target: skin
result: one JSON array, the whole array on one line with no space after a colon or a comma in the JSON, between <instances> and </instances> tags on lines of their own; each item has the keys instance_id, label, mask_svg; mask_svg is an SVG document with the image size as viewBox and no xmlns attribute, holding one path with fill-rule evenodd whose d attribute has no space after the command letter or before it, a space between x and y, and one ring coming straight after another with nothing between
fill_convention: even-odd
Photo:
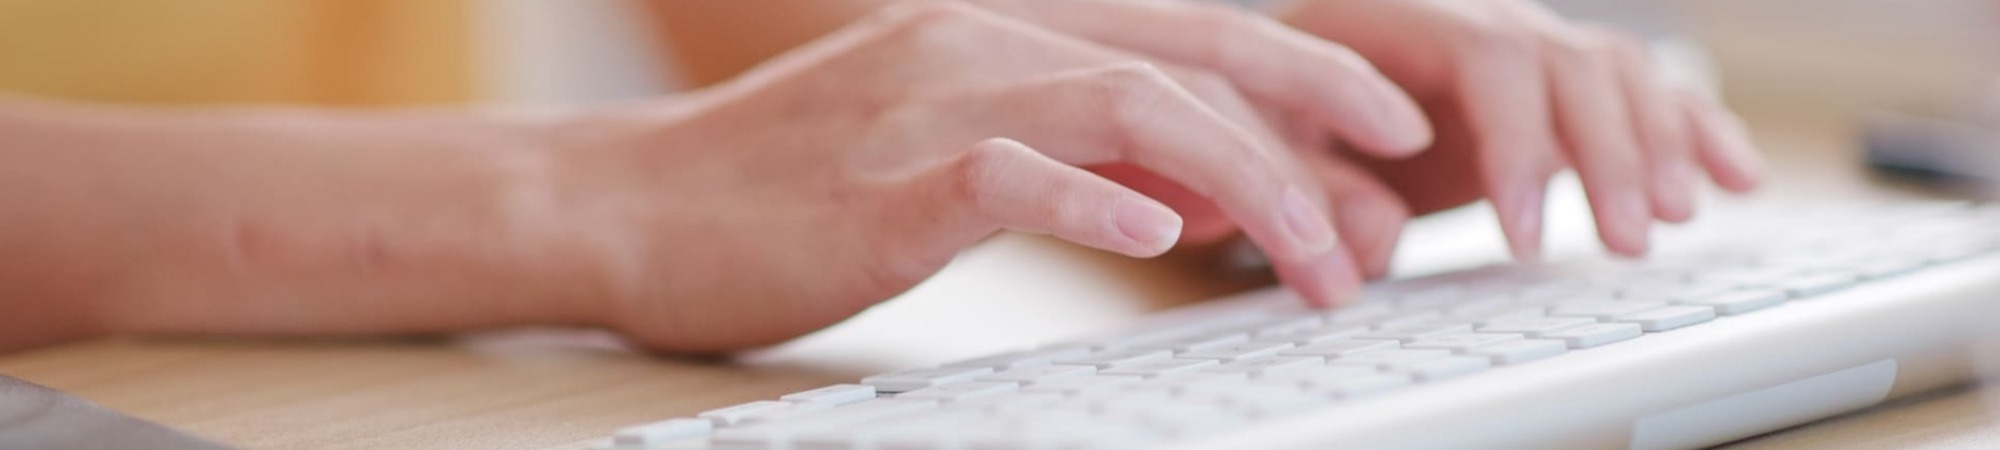
<instances>
[{"instance_id":1,"label":"skin","mask_svg":"<svg viewBox=\"0 0 2000 450\"><path fill-rule=\"evenodd\" d=\"M295 110L128 110L0 99L0 223L1 349L101 334L360 335L427 333L528 324L610 327L648 348L674 352L721 352L770 344L838 322L929 277L965 247L1001 229L1040 233L1135 257L1156 256L1178 243L1246 236L1269 254L1281 279L1309 303L1332 306L1351 299L1365 276L1380 276L1408 215L1538 184L1565 161L1578 161L1612 248L1637 253L1651 219L1681 217L1675 193L1654 193L1651 162L1694 158L1725 186L1748 187L1754 160L1733 121L1697 99L1624 73L1642 57L1591 58L1560 52L1578 75L1520 77L1545 59L1479 57L1486 33L1451 39L1317 38L1378 23L1333 24L1327 17L1358 7L1451 36L1480 24L1529 22L1525 2L1462 10L1359 0L1306 1L1279 20L1234 9L1168 0L1020 0L896 5L830 0L792 10L727 2L660 2L663 15L703 19L674 26L679 45L694 79L727 80L681 96L537 115L455 111L353 113ZM1516 70L1507 80L1541 80L1544 94L1490 101L1487 82L1454 72ZM732 40L743 22L787 10L760 39ZM1578 28L1551 22L1518 32L1533 36ZM1496 104L1542 111L1540 125ZM1682 118L1667 134L1648 128L1659 117ZM1608 116L1626 128L1589 129ZM1530 147L1528 137L1563 143Z\"/></svg>"},{"instance_id":2,"label":"skin","mask_svg":"<svg viewBox=\"0 0 2000 450\"><path fill-rule=\"evenodd\" d=\"M536 323L611 327L649 348L675 352L718 352L768 344L826 326L905 290L941 268L961 249L1002 228L1044 234L1140 258L1165 252L1179 238L1182 218L1159 201L1080 167L1119 165L1201 195L1267 251L1302 295L1330 304L1360 283L1328 217L1328 193L1220 75L1167 65L973 6L918 4L886 10L717 86L674 98L532 116L446 112L347 114L297 110L133 111L10 100L0 112L0 191L9 216L0 226L10 279L0 289L36 314L0 316L13 346L101 333L352 335L431 332ZM1315 64L1261 64L1237 69L1241 75L1359 93L1370 102L1400 102L1416 117L1414 104L1359 60L1331 54L1298 54ZM1335 113L1355 108L1327 94L1292 105ZM1324 77L1326 67L1342 67L1346 77ZM1413 132L1354 127L1378 135ZM69 324L36 330L43 320Z\"/></svg>"},{"instance_id":3,"label":"skin","mask_svg":"<svg viewBox=\"0 0 2000 450\"><path fill-rule=\"evenodd\" d=\"M1368 277L1384 276L1395 238L1410 215L1432 212L1484 199L1493 202L1511 249L1520 260L1540 259L1543 198L1548 178L1560 170L1576 170L1584 180L1605 246L1617 254L1642 255L1654 221L1681 222L1693 217L1695 187L1702 172L1724 189L1741 193L1755 187L1764 162L1748 141L1741 121L1707 97L1656 78L1643 44L1613 31L1563 21L1535 2L1520 0L1291 0L1266 13L1273 19L1357 53L1419 101L1435 137L1418 152L1385 151L1381 142L1334 132L1340 122L1279 105L1294 92L1239 85L1335 196L1336 223ZM1264 49L1238 38L1267 29L1233 8L1167 0L1100 0L1096 1L974 0L976 4L1143 55L1212 69L1228 63L1201 59L1190 48L1227 48L1233 54L1257 54ZM698 82L741 70L742 55L783 48L782 37L812 35L817 31L792 28L773 34L767 28L839 22L828 18L878 8L895 0L778 0L785 7L767 9L765 2L651 2L680 68ZM1200 202L1146 177L1111 171L1106 175L1165 199L1187 218L1185 243L1211 242L1229 237L1232 225ZM1120 28L1134 21L1106 4L1186 12L1175 32L1137 38ZM770 9L787 11L778 22L766 22ZM733 59L704 57L718 52L734 55ZM1095 22L1121 25L1096 30Z\"/></svg>"}]
</instances>

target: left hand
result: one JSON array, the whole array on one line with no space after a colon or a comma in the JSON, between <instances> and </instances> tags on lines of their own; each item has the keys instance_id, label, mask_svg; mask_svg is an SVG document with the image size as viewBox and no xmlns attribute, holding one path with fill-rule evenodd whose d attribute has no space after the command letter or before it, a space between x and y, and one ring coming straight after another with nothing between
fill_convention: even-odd
<instances>
[{"instance_id":1,"label":"left hand","mask_svg":"<svg viewBox=\"0 0 2000 450\"><path fill-rule=\"evenodd\" d=\"M1485 197L1492 200L1514 254L1523 260L1538 258L1544 188L1550 175L1568 165L1577 168L1596 216L1600 238L1615 252L1633 256L1644 252L1653 220L1682 221L1692 217L1697 162L1714 182L1734 192L1754 188L1762 161L1748 142L1739 119L1701 94L1659 79L1643 43L1612 31L1567 22L1534 2L1523 0L1299 0L1274 15L1293 26L1356 50L1423 104L1437 135L1433 148L1407 160L1358 158L1399 192L1416 212L1431 211Z\"/></svg>"}]
</instances>

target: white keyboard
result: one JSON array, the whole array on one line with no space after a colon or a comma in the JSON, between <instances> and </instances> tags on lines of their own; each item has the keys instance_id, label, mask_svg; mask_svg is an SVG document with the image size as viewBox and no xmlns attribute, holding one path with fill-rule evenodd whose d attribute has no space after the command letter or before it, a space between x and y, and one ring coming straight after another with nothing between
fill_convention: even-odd
<instances>
[{"instance_id":1,"label":"white keyboard","mask_svg":"<svg viewBox=\"0 0 2000 450\"><path fill-rule=\"evenodd\" d=\"M1639 262L1598 262L1534 267L1497 266L1372 286L1360 304L1334 310L1311 310L1283 300L1284 295L1169 312L1132 330L938 366L876 375L861 380L618 430L603 448L886 449L1035 449L1154 448L1239 431L1255 424L1402 391L1420 391L1443 382L1595 352L1619 352L1620 345L1760 314L1785 314L1786 306L1983 256L2000 247L2000 213L1983 207L1933 206L1796 214L1750 221L1754 226L1724 228L1710 246Z\"/></svg>"}]
</instances>

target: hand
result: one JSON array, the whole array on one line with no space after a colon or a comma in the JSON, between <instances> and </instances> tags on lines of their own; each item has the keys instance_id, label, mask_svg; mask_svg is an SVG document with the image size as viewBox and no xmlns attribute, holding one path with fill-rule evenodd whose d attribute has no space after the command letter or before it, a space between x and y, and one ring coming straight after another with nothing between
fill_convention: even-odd
<instances>
[{"instance_id":1,"label":"hand","mask_svg":"<svg viewBox=\"0 0 2000 450\"><path fill-rule=\"evenodd\" d=\"M1369 108L1406 108L1410 123L1343 123L1352 136L1375 136L1394 148L1423 140L1414 105L1357 60L1334 53L1292 54L1276 51L1235 62L1223 75L1167 66L978 8L948 3L897 7L808 45L730 83L702 92L691 108L632 107L575 117L557 145L567 149L546 194L527 197L550 212L524 215L522 228L565 230L599 254L609 298L602 319L644 344L669 351L715 351L770 343L830 324L908 288L944 266L960 249L1002 228L1046 234L1139 258L1159 254L1176 242L1183 220L1164 204L1081 168L1123 164L1210 200L1272 256L1282 278L1306 298L1326 304L1359 288L1358 272L1329 222L1328 194L1309 166L1294 157L1235 92L1230 81L1294 94L1290 104L1331 117L1362 117Z\"/></svg>"},{"instance_id":2,"label":"hand","mask_svg":"<svg viewBox=\"0 0 2000 450\"><path fill-rule=\"evenodd\" d=\"M1682 221L1692 216L1696 161L1721 187L1742 192L1755 186L1761 159L1750 145L1738 119L1703 96L1659 80L1643 44L1614 32L1567 23L1533 2L1514 0L1302 0L1276 15L1298 28L1348 46L1362 54L1423 104L1437 133L1436 146L1416 158L1400 161L1372 161L1369 165L1421 212L1487 197L1493 201L1513 252L1524 260L1538 257L1544 189L1549 176L1566 165L1575 166L1587 191L1602 240L1614 251L1632 256L1644 252L1652 220Z\"/></svg>"}]
</instances>

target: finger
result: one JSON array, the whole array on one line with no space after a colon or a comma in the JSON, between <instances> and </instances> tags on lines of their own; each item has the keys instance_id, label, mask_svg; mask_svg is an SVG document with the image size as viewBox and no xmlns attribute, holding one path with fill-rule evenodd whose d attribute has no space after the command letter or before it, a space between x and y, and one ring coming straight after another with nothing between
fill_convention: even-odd
<instances>
[{"instance_id":1,"label":"finger","mask_svg":"<svg viewBox=\"0 0 2000 450\"><path fill-rule=\"evenodd\" d=\"M1414 101L1358 54L1340 45L1301 32L1265 17L1239 8L1202 2L1125 0L994 0L984 2L994 9L1064 33L1184 65L1211 70L1221 74L1253 97L1303 113L1370 154L1385 157L1405 157L1430 146L1431 128Z\"/></svg>"},{"instance_id":2,"label":"finger","mask_svg":"<svg viewBox=\"0 0 2000 450\"><path fill-rule=\"evenodd\" d=\"M1328 153L1322 152L1307 152L1304 158L1315 176L1326 189L1334 207L1335 224L1342 241L1348 244L1348 251L1368 278L1382 278L1388 274L1394 251L1411 213L1409 208L1394 191L1367 172Z\"/></svg>"},{"instance_id":3,"label":"finger","mask_svg":"<svg viewBox=\"0 0 2000 450\"><path fill-rule=\"evenodd\" d=\"M1122 163L1089 168L1092 172L1139 192L1163 203L1182 217L1183 223L1179 242L1185 245L1202 245L1215 243L1237 235L1238 229L1222 209L1211 200L1172 181L1137 166Z\"/></svg>"},{"instance_id":4,"label":"finger","mask_svg":"<svg viewBox=\"0 0 2000 450\"><path fill-rule=\"evenodd\" d=\"M1033 145L1056 159L1076 166L1128 162L1164 177L1214 201L1271 256L1281 278L1311 302L1330 305L1353 297L1359 290L1359 274L1339 247L1321 192L1289 153L1272 149L1194 97L1157 68L1147 64L1122 64L1110 67L1057 74L1044 80L989 92L966 99L943 99L965 120Z\"/></svg>"},{"instance_id":5,"label":"finger","mask_svg":"<svg viewBox=\"0 0 2000 450\"><path fill-rule=\"evenodd\" d=\"M949 227L944 244L955 250L1000 228L1030 233L1047 234L1083 245L1137 257L1154 257L1168 250L1179 237L1182 218L1157 201L1084 170L1058 162L1018 142L1005 139L984 140L911 186L928 200L920 210L948 211L958 225Z\"/></svg>"},{"instance_id":6,"label":"finger","mask_svg":"<svg viewBox=\"0 0 2000 450\"><path fill-rule=\"evenodd\" d=\"M1559 143L1555 136L1546 78L1541 66L1531 62L1540 59L1540 50L1532 44L1515 42L1494 42L1470 61L1457 83L1461 95L1455 108L1464 114L1471 127L1471 140L1478 148L1479 169L1513 256L1525 262L1540 259L1546 184L1550 176L1561 165Z\"/></svg>"},{"instance_id":7,"label":"finger","mask_svg":"<svg viewBox=\"0 0 2000 450\"><path fill-rule=\"evenodd\" d=\"M1751 143L1740 118L1717 105L1705 96L1684 89L1680 96L1680 104L1696 139L1695 155L1714 182L1726 189L1735 192L1746 192L1753 189L1759 184L1765 160Z\"/></svg>"},{"instance_id":8,"label":"finger","mask_svg":"<svg viewBox=\"0 0 2000 450\"><path fill-rule=\"evenodd\" d=\"M1609 31L1600 30L1593 32L1613 44L1617 67L1628 109L1645 155L1647 179L1653 217L1672 222L1682 222L1692 218L1694 207L1694 179L1695 171L1688 129L1679 101L1673 98L1660 80L1644 45Z\"/></svg>"},{"instance_id":9,"label":"finger","mask_svg":"<svg viewBox=\"0 0 2000 450\"><path fill-rule=\"evenodd\" d=\"M1633 123L1617 80L1617 71L1602 42L1587 36L1571 35L1551 44L1546 58L1558 130L1568 154L1582 181L1596 218L1600 239L1614 252L1627 255L1644 254L1652 218L1641 151L1634 137Z\"/></svg>"}]
</instances>

